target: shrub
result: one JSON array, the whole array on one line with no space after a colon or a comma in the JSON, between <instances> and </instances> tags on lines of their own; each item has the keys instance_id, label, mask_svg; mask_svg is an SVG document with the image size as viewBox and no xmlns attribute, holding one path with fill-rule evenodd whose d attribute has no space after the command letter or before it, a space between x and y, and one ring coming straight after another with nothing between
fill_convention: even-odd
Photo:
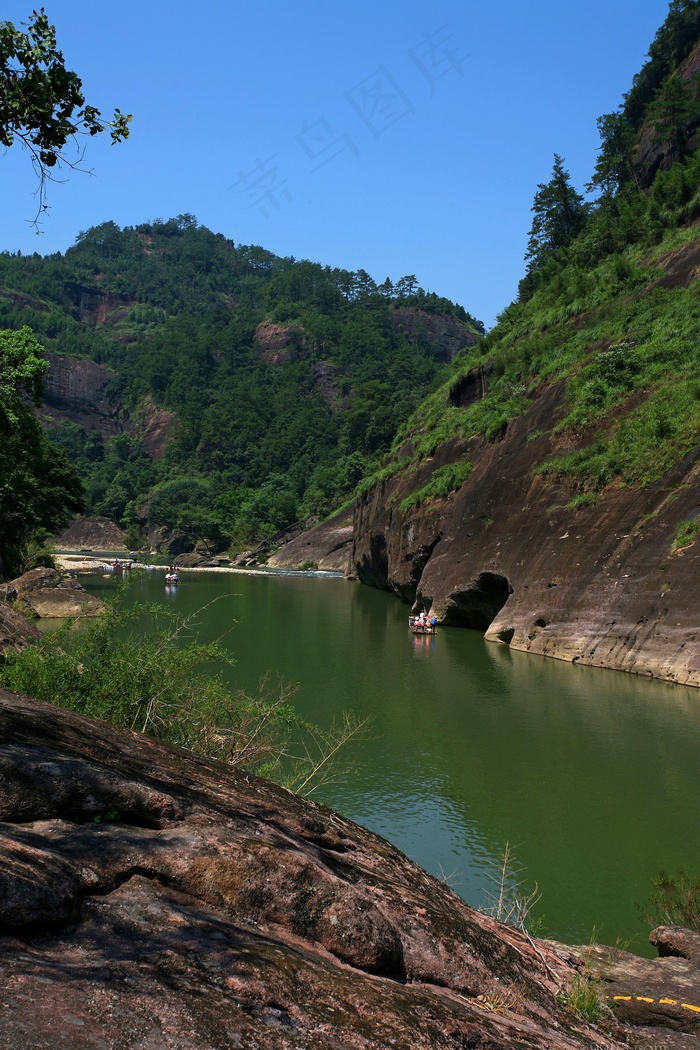
<instances>
[{"instance_id":1,"label":"shrub","mask_svg":"<svg viewBox=\"0 0 700 1050\"><path fill-rule=\"evenodd\" d=\"M221 672L212 671L212 662L232 666L233 660L219 643L200 644L193 635L193 618L181 619L171 610L155 604L125 604L128 583L106 605L104 612L87 624L70 620L19 654L10 653L7 664L0 666L0 685L117 725L133 729L240 767L266 775L310 794L326 776L340 747L365 726L347 715L340 726L324 732L302 720L290 703L297 687L263 679L254 695L228 687ZM292 740L297 757L289 753Z\"/></svg>"},{"instance_id":2,"label":"shrub","mask_svg":"<svg viewBox=\"0 0 700 1050\"><path fill-rule=\"evenodd\" d=\"M652 881L652 893L647 903L638 907L644 921L652 926L663 925L677 925L694 930L700 930L700 878L688 874L682 870L676 875L671 875L662 870Z\"/></svg>"},{"instance_id":3,"label":"shrub","mask_svg":"<svg viewBox=\"0 0 700 1050\"><path fill-rule=\"evenodd\" d=\"M671 549L675 551L690 545L694 542L695 538L700 530L700 518L693 518L682 521L677 525L675 538Z\"/></svg>"},{"instance_id":4,"label":"shrub","mask_svg":"<svg viewBox=\"0 0 700 1050\"><path fill-rule=\"evenodd\" d=\"M600 979L586 972L576 976L567 986L558 993L557 998L568 1011L579 1020L594 1024L607 1015L607 1009L600 988Z\"/></svg>"}]
</instances>

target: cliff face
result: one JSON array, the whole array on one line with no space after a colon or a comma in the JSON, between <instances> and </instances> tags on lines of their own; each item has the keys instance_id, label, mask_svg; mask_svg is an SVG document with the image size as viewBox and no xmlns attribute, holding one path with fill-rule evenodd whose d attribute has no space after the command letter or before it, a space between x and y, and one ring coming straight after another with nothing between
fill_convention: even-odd
<instances>
[{"instance_id":1,"label":"cliff face","mask_svg":"<svg viewBox=\"0 0 700 1050\"><path fill-rule=\"evenodd\" d=\"M455 317L441 314L433 314L423 310L404 307L395 307L391 314L391 323L396 331L406 334L411 341L428 340L441 349L446 360L450 360L463 349L476 344L477 336Z\"/></svg>"},{"instance_id":2,"label":"cliff face","mask_svg":"<svg viewBox=\"0 0 700 1050\"><path fill-rule=\"evenodd\" d=\"M700 685L700 627L694 581L700 566L700 543L672 552L677 524L699 514L700 449L693 451L659 482L646 488L610 486L599 503L575 509L567 506L576 494L571 482L533 473L532 466L570 446L571 435L558 435L553 429L561 413L564 385L544 388L527 413L511 423L500 441L491 444L480 438L444 445L408 479L397 478L379 485L356 504L352 566L362 582L392 590L407 601L432 610L442 623L485 630L486 637L517 649L590 665L621 669L691 685ZM418 509L402 513L397 508L403 498L426 483L436 468L466 458L475 464L470 478L450 497L425 503ZM484 376L474 373L471 386L478 387Z\"/></svg>"},{"instance_id":3,"label":"cliff face","mask_svg":"<svg viewBox=\"0 0 700 1050\"><path fill-rule=\"evenodd\" d=\"M115 376L113 371L107 367L84 358L63 356L48 352L47 357L50 367L44 381L45 390L42 411L56 420L66 419L81 424L88 430L98 430L106 437L113 435L118 429L116 408L110 400L107 391L108 385Z\"/></svg>"}]
</instances>

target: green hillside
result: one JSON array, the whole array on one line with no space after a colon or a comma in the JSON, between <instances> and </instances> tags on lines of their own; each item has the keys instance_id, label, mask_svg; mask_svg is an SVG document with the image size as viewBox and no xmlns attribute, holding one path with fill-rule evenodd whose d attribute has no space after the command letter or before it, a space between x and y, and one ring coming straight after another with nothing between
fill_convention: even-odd
<instances>
[{"instance_id":1,"label":"green hillside","mask_svg":"<svg viewBox=\"0 0 700 1050\"><path fill-rule=\"evenodd\" d=\"M551 181L537 188L526 270L518 299L503 311L496 326L472 353L457 357L446 380L399 430L391 454L377 476L409 475L450 438L482 435L492 443L502 438L511 420L523 414L547 385L565 385L565 410L551 422L570 450L538 464L535 470L574 478L580 503L599 501L609 485L649 484L699 444L700 433L700 158L698 129L700 125L700 3L675 0L649 51L649 58L617 112L600 117L601 151L589 188L596 198L588 202L571 184L563 159L555 155ZM464 472L450 468L454 477L432 479L436 496L462 484ZM482 397L467 396L478 375ZM416 492L413 503L433 492Z\"/></svg>"},{"instance_id":2,"label":"green hillside","mask_svg":"<svg viewBox=\"0 0 700 1050\"><path fill-rule=\"evenodd\" d=\"M238 246L186 216L123 229L110 222L80 234L70 251L49 257L0 254L0 329L31 328L50 354L96 362L113 370L107 391L115 433L56 412L44 418L52 442L65 451L84 479L87 512L105 515L126 526L133 544L153 528L179 529L220 549L231 545L239 550L309 516L321 516L351 497L357 483L387 451L397 429L437 381L456 349L473 344L483 327L462 308L420 289L412 276L379 285L368 275L275 256L259 247ZM154 408L165 411L169 423L163 456L152 453L139 434L139 425Z\"/></svg>"}]
</instances>

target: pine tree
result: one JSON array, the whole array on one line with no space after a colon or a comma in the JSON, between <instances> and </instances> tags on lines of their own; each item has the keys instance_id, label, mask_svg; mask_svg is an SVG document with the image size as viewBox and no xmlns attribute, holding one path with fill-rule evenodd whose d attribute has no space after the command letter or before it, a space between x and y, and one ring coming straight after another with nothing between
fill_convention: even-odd
<instances>
[{"instance_id":1,"label":"pine tree","mask_svg":"<svg viewBox=\"0 0 700 1050\"><path fill-rule=\"evenodd\" d=\"M585 223L589 208L584 199L571 184L569 173L564 170L562 157L555 153L551 180L546 184L538 184L532 208L534 216L525 257L528 264L526 283L532 284L531 278L558 252L567 246L580 231Z\"/></svg>"}]
</instances>

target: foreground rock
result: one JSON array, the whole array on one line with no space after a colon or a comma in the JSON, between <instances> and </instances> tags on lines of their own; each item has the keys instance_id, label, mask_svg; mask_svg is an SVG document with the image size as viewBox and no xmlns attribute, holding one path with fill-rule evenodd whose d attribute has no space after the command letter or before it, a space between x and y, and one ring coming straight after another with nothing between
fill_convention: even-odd
<instances>
[{"instance_id":1,"label":"foreground rock","mask_svg":"<svg viewBox=\"0 0 700 1050\"><path fill-rule=\"evenodd\" d=\"M554 992L576 972L551 946L527 938L468 908L459 898L380 838L329 811L260 780L28 698L0 691L0 1045L1 1050L98 1047L197 1050L232 1047L439 1050L450 1048L582 1048L623 1046L620 1026L607 1036L569 1016L557 1003Z\"/></svg>"},{"instance_id":2,"label":"foreground rock","mask_svg":"<svg viewBox=\"0 0 700 1050\"><path fill-rule=\"evenodd\" d=\"M75 579L65 577L57 570L39 566L12 581L19 602L40 618L62 618L99 615L105 606L103 601L87 593Z\"/></svg>"},{"instance_id":3,"label":"foreground rock","mask_svg":"<svg viewBox=\"0 0 700 1050\"><path fill-rule=\"evenodd\" d=\"M631 1045L658 1050L685 1050L700 1045L700 933L672 926L656 928L649 938L657 948L660 958L652 960L642 958L621 950L599 945L570 949L572 956L584 962L593 974L599 976L601 989L619 1019L634 1027L629 1038Z\"/></svg>"}]
</instances>

